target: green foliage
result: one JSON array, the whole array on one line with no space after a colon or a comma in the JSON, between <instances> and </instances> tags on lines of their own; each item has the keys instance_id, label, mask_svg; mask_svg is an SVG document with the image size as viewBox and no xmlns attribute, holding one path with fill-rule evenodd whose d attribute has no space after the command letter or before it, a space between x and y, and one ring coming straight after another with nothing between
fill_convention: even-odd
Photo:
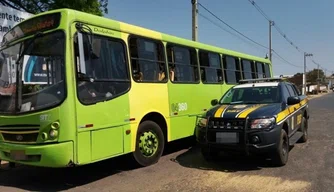
<instances>
[{"instance_id":1,"label":"green foliage","mask_svg":"<svg viewBox=\"0 0 334 192\"><path fill-rule=\"evenodd\" d=\"M37 92L43 89L41 85L31 85L27 84L29 85L23 85L22 88L22 92L23 94L27 94Z\"/></svg>"},{"instance_id":2,"label":"green foliage","mask_svg":"<svg viewBox=\"0 0 334 192\"><path fill-rule=\"evenodd\" d=\"M15 9L35 14L46 11L51 10L62 8L68 8L77 10L97 15L102 16L105 12L107 15L108 11L107 7L108 3L108 0L0 0L1 4Z\"/></svg>"},{"instance_id":3,"label":"green foliage","mask_svg":"<svg viewBox=\"0 0 334 192\"><path fill-rule=\"evenodd\" d=\"M288 79L288 80L296 85L298 88L302 86L303 80L303 74L301 73L297 73L292 77Z\"/></svg>"},{"instance_id":4,"label":"green foliage","mask_svg":"<svg viewBox=\"0 0 334 192\"><path fill-rule=\"evenodd\" d=\"M323 70L321 69L317 70L319 69L314 69L312 70L307 73L306 74L307 82L316 83L318 78L318 71L319 73L319 78L322 83L325 79L325 75Z\"/></svg>"}]
</instances>

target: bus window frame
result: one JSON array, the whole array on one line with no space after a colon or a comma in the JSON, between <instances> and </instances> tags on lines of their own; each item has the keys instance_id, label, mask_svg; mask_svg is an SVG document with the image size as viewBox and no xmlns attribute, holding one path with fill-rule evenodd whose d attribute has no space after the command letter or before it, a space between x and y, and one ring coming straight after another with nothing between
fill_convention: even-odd
<instances>
[{"instance_id":1,"label":"bus window frame","mask_svg":"<svg viewBox=\"0 0 334 192\"><path fill-rule=\"evenodd\" d=\"M225 84L230 85L236 85L238 84L237 75L236 78L236 82L234 83L229 83L226 81L227 77L227 74L226 76L225 71L234 71L234 73L239 72L240 74L240 79L242 79L241 68L241 64L240 57L235 56L228 54L222 54L222 63L224 76L224 80ZM237 62L235 66L236 68L238 64L239 66L239 70L237 70L237 68L234 70L226 69L224 65L226 63L227 66L226 59L226 57L231 57L235 59L235 60L239 62L238 63Z\"/></svg>"},{"instance_id":2,"label":"bus window frame","mask_svg":"<svg viewBox=\"0 0 334 192\"><path fill-rule=\"evenodd\" d=\"M273 66L269 63L265 63L264 61L263 66L264 73L266 76L266 78L268 78L272 76L271 73L271 66ZM265 69L266 71L265 67L266 68L265 66L267 66L269 71L268 72L269 76L267 77L266 73Z\"/></svg>"},{"instance_id":3,"label":"bus window frame","mask_svg":"<svg viewBox=\"0 0 334 192\"><path fill-rule=\"evenodd\" d=\"M129 67L128 48L126 43L123 39L114 37L112 36L108 36L95 33L92 33L90 34L86 32L80 32L77 29L73 35L73 39L71 43L73 47L72 52L73 60L72 65L74 65L75 87L75 92L77 100L83 105L85 106L89 106L93 105L97 103L106 102L112 100L113 100L128 93L131 89L132 85L131 80L131 76ZM123 92L107 99L90 103L84 103L80 100L78 92L78 84L79 80L78 75L78 69L76 56L75 49L75 39L78 38L78 33L86 34L89 35L93 35L93 39L95 36L99 36L112 39L116 41L121 43L124 49L124 55L126 64L127 74L129 78L128 81L129 85L126 91ZM78 52L79 50L79 42L77 42L78 44ZM80 60L80 54L79 56L79 62Z\"/></svg>"},{"instance_id":4,"label":"bus window frame","mask_svg":"<svg viewBox=\"0 0 334 192\"><path fill-rule=\"evenodd\" d=\"M240 58L240 62L242 74L242 78L245 79L244 76L243 66L242 62L243 60L248 61L250 62L251 66L251 74L252 78L250 79L256 79L257 77L257 73L255 63L255 61L251 59L245 58L241 57L243 58Z\"/></svg>"},{"instance_id":5,"label":"bus window frame","mask_svg":"<svg viewBox=\"0 0 334 192\"><path fill-rule=\"evenodd\" d=\"M225 84L224 79L224 70L222 58L222 54L217 52L207 50L203 49L198 49L198 54L197 52L199 68L200 72L199 77L200 75L200 81L204 84L214 84L214 85L218 84L220 85ZM221 73L222 80L217 82L206 82L202 80L201 69L202 67L206 69L208 68L211 69L216 69L214 70L220 69L222 74ZM219 57L219 67L221 68L211 67L210 64L209 62L209 66L202 66L201 64L201 60L200 55L201 57L201 52L209 54L209 53L213 54L217 54ZM208 55L209 61L210 63L210 59Z\"/></svg>"},{"instance_id":6,"label":"bus window frame","mask_svg":"<svg viewBox=\"0 0 334 192\"><path fill-rule=\"evenodd\" d=\"M44 35L48 35L53 33L57 33L58 31L63 32L64 36L64 49L63 47L64 53L64 75L65 77L63 81L64 81L64 97L61 102L57 103L58 104L53 105L43 108L31 111L27 111L11 113L0 113L0 115L12 116L23 115L29 114L36 113L53 109L62 105L68 97L68 88L69 86L67 84L67 71L66 67L67 67L66 63L67 57L66 49L68 41L67 40L67 36L70 36L70 34L65 32L67 31L61 28L54 28L56 29L51 29L43 32ZM1 48L1 50L6 49L17 44L32 38L34 34L27 36L17 39L16 40L11 42L5 46ZM23 66L22 69L23 71Z\"/></svg>"},{"instance_id":7,"label":"bus window frame","mask_svg":"<svg viewBox=\"0 0 334 192\"><path fill-rule=\"evenodd\" d=\"M264 62L259 62L261 61L254 60L255 65L256 69L256 72L257 78L264 78L265 73L264 70ZM258 65L259 64L260 64L262 69L263 70L259 72ZM259 73L262 73L262 77L259 77Z\"/></svg>"},{"instance_id":8,"label":"bus window frame","mask_svg":"<svg viewBox=\"0 0 334 192\"><path fill-rule=\"evenodd\" d=\"M127 38L128 47L129 63L128 62L129 66L130 78L137 83L153 83L164 84L168 82L169 78L169 73L167 64L168 63L167 55L164 43L163 42L163 41L157 39L151 38L144 36L132 34L129 34ZM148 81L150 80L143 81L139 81L134 78L133 75L132 60L130 48L130 40L131 38L146 39L150 41L154 42L158 44L161 44L162 48L163 59L165 70L166 75L164 76L166 77L165 80L161 81ZM161 61L157 60L149 60L149 63L150 62L161 63ZM148 61L147 59L139 58L133 58L138 61L143 60L144 60ZM167 61L167 63L165 62Z\"/></svg>"},{"instance_id":9,"label":"bus window frame","mask_svg":"<svg viewBox=\"0 0 334 192\"><path fill-rule=\"evenodd\" d=\"M196 71L198 76L198 80L196 81L188 82L190 81L171 81L170 77L168 81L174 84L200 84L201 80L200 73L199 60L198 53L198 49L194 47L189 46L177 43L166 41L165 40L166 44L165 48L166 52L166 59L168 67L168 74L170 74L169 68L170 64L171 63L171 65L180 64L180 65L184 65L186 64L176 63L174 62L169 62L168 53L168 47L169 45L173 47L173 46L188 49L190 52L191 50L195 51L196 63L196 65L192 64L189 65L192 67L197 67L197 69Z\"/></svg>"}]
</instances>

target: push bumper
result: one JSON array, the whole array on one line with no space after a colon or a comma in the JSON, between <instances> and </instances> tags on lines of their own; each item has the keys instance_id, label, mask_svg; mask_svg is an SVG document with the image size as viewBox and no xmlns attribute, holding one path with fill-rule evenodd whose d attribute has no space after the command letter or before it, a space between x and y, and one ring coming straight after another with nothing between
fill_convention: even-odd
<instances>
[{"instance_id":1,"label":"push bumper","mask_svg":"<svg viewBox=\"0 0 334 192\"><path fill-rule=\"evenodd\" d=\"M6 161L22 164L34 166L45 167L68 167L73 163L74 159L73 150L74 152L73 146L73 142L69 141L71 142L66 142L53 144L33 145L25 145L6 143L0 143L0 159Z\"/></svg>"},{"instance_id":2,"label":"push bumper","mask_svg":"<svg viewBox=\"0 0 334 192\"><path fill-rule=\"evenodd\" d=\"M209 130L206 128L196 127L196 138L201 147L206 148L217 150L221 150L226 152L239 153L267 153L272 151L276 149L278 145L280 136L280 130L282 129L278 126L270 130L254 130L242 131L238 132L239 134L239 142L231 144L232 143L224 143L220 142L215 139L217 133L228 132L234 132L232 131Z\"/></svg>"}]
</instances>

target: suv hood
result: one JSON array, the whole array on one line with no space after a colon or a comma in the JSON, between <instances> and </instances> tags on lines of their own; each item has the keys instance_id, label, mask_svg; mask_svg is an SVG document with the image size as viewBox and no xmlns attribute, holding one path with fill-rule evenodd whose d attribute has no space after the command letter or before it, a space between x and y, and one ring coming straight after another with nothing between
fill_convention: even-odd
<instances>
[{"instance_id":1,"label":"suv hood","mask_svg":"<svg viewBox=\"0 0 334 192\"><path fill-rule=\"evenodd\" d=\"M253 118L257 118L267 116L273 116L277 114L281 109L281 104L279 103L272 103L270 104L241 104L225 105L221 105L215 106L208 111L206 116L213 117L218 117L231 119L236 118L247 118L245 117Z\"/></svg>"}]
</instances>

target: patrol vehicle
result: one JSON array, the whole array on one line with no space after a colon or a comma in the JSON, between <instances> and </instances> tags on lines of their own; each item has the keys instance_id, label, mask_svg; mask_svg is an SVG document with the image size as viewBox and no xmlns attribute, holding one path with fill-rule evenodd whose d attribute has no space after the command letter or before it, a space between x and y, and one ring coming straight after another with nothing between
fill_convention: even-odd
<instances>
[{"instance_id":1,"label":"patrol vehicle","mask_svg":"<svg viewBox=\"0 0 334 192\"><path fill-rule=\"evenodd\" d=\"M244 152L247 154L269 154L273 163L279 166L285 165L288 160L290 146L298 142L306 142L308 138L308 121L309 117L308 100L306 96L301 94L293 83L288 82L281 78L263 78L259 79L240 80L238 85L230 88L222 97L219 101L215 99L211 101L212 108L198 118L196 126L196 138L200 145L202 154L207 159L211 159L217 155L220 151L231 152Z\"/></svg>"}]
</instances>

